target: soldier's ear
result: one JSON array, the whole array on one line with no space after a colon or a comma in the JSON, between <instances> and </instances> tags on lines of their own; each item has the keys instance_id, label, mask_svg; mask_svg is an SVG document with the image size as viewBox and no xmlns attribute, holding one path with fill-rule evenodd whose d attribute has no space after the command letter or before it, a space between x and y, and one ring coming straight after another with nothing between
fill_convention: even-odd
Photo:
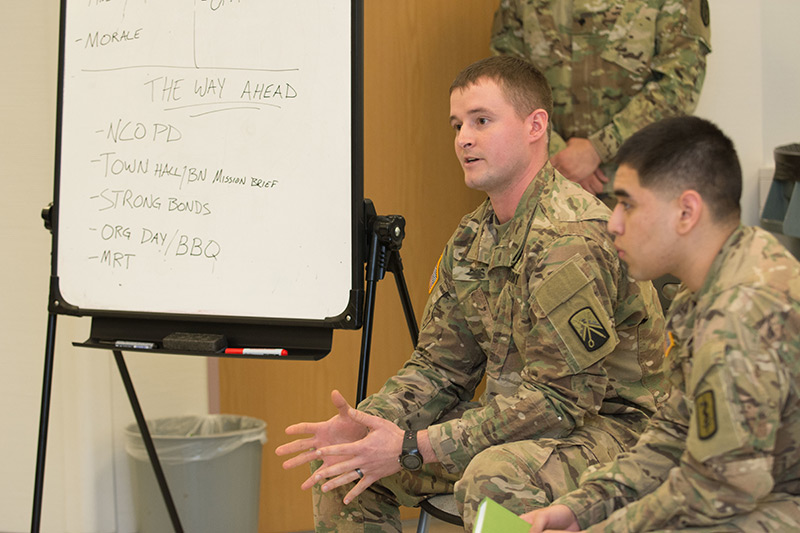
<instances>
[{"instance_id":1,"label":"soldier's ear","mask_svg":"<svg viewBox=\"0 0 800 533\"><path fill-rule=\"evenodd\" d=\"M543 109L536 109L529 114L525 123L529 125L529 141L534 142L544 138L546 140L549 121L548 113Z\"/></svg>"},{"instance_id":2,"label":"soldier's ear","mask_svg":"<svg viewBox=\"0 0 800 533\"><path fill-rule=\"evenodd\" d=\"M680 211L677 223L677 230L679 234L684 235L689 233L699 223L704 212L707 208L701 196L696 190L688 189L681 193L677 200L677 207Z\"/></svg>"}]
</instances>

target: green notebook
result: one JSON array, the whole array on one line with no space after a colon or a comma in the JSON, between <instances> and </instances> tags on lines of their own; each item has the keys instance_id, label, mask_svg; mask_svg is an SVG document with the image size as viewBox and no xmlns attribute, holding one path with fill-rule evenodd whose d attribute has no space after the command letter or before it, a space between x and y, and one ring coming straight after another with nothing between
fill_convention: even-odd
<instances>
[{"instance_id":1,"label":"green notebook","mask_svg":"<svg viewBox=\"0 0 800 533\"><path fill-rule=\"evenodd\" d=\"M527 533L530 529L531 525L512 512L493 500L486 498L480 503L474 527L473 533Z\"/></svg>"}]
</instances>

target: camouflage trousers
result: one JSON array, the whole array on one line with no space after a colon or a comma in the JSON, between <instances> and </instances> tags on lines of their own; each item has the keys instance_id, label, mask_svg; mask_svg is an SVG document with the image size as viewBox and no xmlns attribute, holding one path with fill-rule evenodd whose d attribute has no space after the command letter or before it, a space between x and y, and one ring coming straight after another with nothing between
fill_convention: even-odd
<instances>
[{"instance_id":1,"label":"camouflage trousers","mask_svg":"<svg viewBox=\"0 0 800 533\"><path fill-rule=\"evenodd\" d=\"M581 474L592 465L609 461L626 448L603 429L583 427L576 430L566 439L543 439L512 442L491 447L474 457L457 483L455 493L467 531L471 531L478 506L485 497L496 501L517 514L521 514L549 505L552 501L576 488Z\"/></svg>"},{"instance_id":2,"label":"camouflage trousers","mask_svg":"<svg viewBox=\"0 0 800 533\"><path fill-rule=\"evenodd\" d=\"M312 490L312 496L314 509L315 531L321 533L401 532L402 528L400 517L400 506L416 507L422 499L433 495L453 493L455 481L461 478L460 474L450 474L440 464L426 465L417 474L403 471L372 484L369 488L347 505L342 500L355 483L345 485L326 493L320 491L320 484L315 485ZM313 462L312 470L318 469L322 462Z\"/></svg>"},{"instance_id":3,"label":"camouflage trousers","mask_svg":"<svg viewBox=\"0 0 800 533\"><path fill-rule=\"evenodd\" d=\"M603 430L595 428L581 428L565 439L543 439L514 442L491 447L475 456L463 473L449 473L440 465L427 465L417 474L402 472L388 477L373 485L347 506L343 504L343 499L353 484L323 494L317 485L312 489L316 532L399 532L402 528L399 516L399 506L416 506L424 498L435 494L454 493L465 524L465 530L471 532L478 505L486 497L492 498L518 514L548 505L551 501L576 487L579 476L591 465L609 460L624 449L616 439Z\"/></svg>"}]
</instances>

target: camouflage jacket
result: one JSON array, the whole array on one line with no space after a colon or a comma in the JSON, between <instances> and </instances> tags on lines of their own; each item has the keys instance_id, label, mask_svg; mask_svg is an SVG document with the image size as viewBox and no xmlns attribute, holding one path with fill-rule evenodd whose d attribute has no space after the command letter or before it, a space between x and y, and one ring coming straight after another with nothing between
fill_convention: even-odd
<instances>
[{"instance_id":1,"label":"camouflage jacket","mask_svg":"<svg viewBox=\"0 0 800 533\"><path fill-rule=\"evenodd\" d=\"M695 294L683 289L670 307L667 330L672 342L666 358L672 387L669 399L653 418L631 453L620 455L614 462L584 475L579 489L555 501L573 509L583 527L596 523L589 531L638 531L719 525L735 521L739 531L760 531L779 516L770 518L767 506L760 506L775 493L800 495L800 301L800 265L771 235L760 229L739 227L725 244L712 265L703 287ZM766 531L785 531L785 527L771 526ZM614 509L625 506L607 518Z\"/></svg>"},{"instance_id":2,"label":"camouflage jacket","mask_svg":"<svg viewBox=\"0 0 800 533\"><path fill-rule=\"evenodd\" d=\"M502 0L495 17L491 47L494 53L514 55L529 60L545 74L553 88L554 106L552 121L554 132L551 136L551 154L564 149L564 140L574 137L588 138L605 164L612 160L621 144L637 130L662 118L692 113L697 104L705 75L706 56L710 49L708 0Z\"/></svg>"},{"instance_id":3,"label":"camouflage jacket","mask_svg":"<svg viewBox=\"0 0 800 533\"><path fill-rule=\"evenodd\" d=\"M584 424L600 424L624 443L633 444L662 396L663 316L652 284L632 282L621 264L605 228L609 212L604 205L546 164L526 190L511 221L499 232L489 200L463 219L446 246L433 277L431 291L423 316L418 345L410 360L379 392L364 401L359 408L414 429L427 428L437 458L450 471L462 470L477 453L497 443L542 437L563 438ZM485 373L486 388L478 403L450 421L446 415L471 400Z\"/></svg>"}]
</instances>

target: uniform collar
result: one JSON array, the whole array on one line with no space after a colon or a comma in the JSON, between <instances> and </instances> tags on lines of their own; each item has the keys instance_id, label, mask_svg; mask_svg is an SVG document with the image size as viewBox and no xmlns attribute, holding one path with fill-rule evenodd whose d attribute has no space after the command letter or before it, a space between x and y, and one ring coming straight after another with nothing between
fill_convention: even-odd
<instances>
[{"instance_id":1,"label":"uniform collar","mask_svg":"<svg viewBox=\"0 0 800 533\"><path fill-rule=\"evenodd\" d=\"M495 239L495 234L492 230L492 225L496 223L495 213L490 202L487 198L482 210L477 213L478 228L474 239L466 255L467 260L488 265L489 269L498 266L513 267L518 261L521 256L533 218L534 211L540 203L542 194L548 184L555 180L555 172L549 161L537 174L528 186L522 196L508 227L497 243Z\"/></svg>"},{"instance_id":2,"label":"uniform collar","mask_svg":"<svg viewBox=\"0 0 800 533\"><path fill-rule=\"evenodd\" d=\"M667 319L670 328L678 332L692 331L694 327L694 316L691 311L697 306L699 301L709 295L715 294L719 289L718 280L719 274L737 248L738 244L747 236L748 228L740 224L728 238L721 248L711 265L701 288L695 293L691 292L685 285L681 284L678 292L668 310Z\"/></svg>"},{"instance_id":3,"label":"uniform collar","mask_svg":"<svg viewBox=\"0 0 800 533\"><path fill-rule=\"evenodd\" d=\"M740 223L730 236L726 240L711 265L702 286L693 299L697 301L707 294L713 294L715 290L716 281L720 272L728 261L731 254L735 252L739 244L746 236L747 228Z\"/></svg>"}]
</instances>

